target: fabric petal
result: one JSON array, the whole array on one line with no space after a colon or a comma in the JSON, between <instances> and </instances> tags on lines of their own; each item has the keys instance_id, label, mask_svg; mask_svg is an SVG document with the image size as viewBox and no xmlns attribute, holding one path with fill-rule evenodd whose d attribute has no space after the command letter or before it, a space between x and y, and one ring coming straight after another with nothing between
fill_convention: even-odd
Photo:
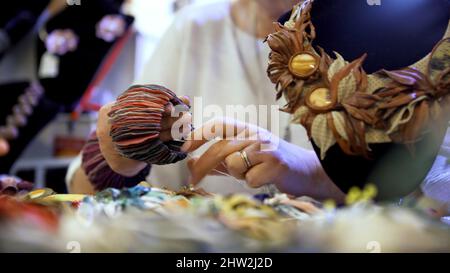
<instances>
[{"instance_id":1,"label":"fabric petal","mask_svg":"<svg viewBox=\"0 0 450 273\"><path fill-rule=\"evenodd\" d=\"M332 130L328 127L326 115L325 114L321 114L316 116L312 124L312 128L311 132L313 141L320 149L320 155L321 159L324 159L329 148L333 146L336 142Z\"/></svg>"}]
</instances>

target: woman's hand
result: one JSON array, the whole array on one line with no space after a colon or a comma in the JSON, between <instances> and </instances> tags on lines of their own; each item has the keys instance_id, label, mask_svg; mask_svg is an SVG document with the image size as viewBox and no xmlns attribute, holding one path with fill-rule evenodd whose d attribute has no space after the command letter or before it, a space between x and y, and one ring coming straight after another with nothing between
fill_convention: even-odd
<instances>
[{"instance_id":1,"label":"woman's hand","mask_svg":"<svg viewBox=\"0 0 450 273\"><path fill-rule=\"evenodd\" d=\"M224 171L236 178L245 180L250 187L257 188L267 184L275 184L281 191L298 196L307 195L319 199L333 198L340 203L343 199L344 195L328 177L322 168L316 154L287 142L275 136L266 130L255 126L228 119L218 119L209 122L202 127L194 131L182 149L188 152L194 151L207 142L218 137L223 139L212 145L200 158L190 160L189 165L191 172L191 183L195 185L201 181L207 174L213 174L215 170Z\"/></svg>"},{"instance_id":2,"label":"woman's hand","mask_svg":"<svg viewBox=\"0 0 450 273\"><path fill-rule=\"evenodd\" d=\"M120 155L116 150L110 134L110 126L108 114L111 110L113 102L102 107L99 112L97 127L97 135L99 142L101 152L111 169L121 175L128 177L132 177L138 174L143 169L146 167L147 163L126 158ZM159 138L164 142L173 140L172 125L179 120L181 121L181 129L190 128L192 120L190 113L184 112L181 117L173 117L172 114L174 111L173 105L169 103L166 107L161 123L162 129ZM181 97L182 101L187 105L191 105L187 97Z\"/></svg>"}]
</instances>

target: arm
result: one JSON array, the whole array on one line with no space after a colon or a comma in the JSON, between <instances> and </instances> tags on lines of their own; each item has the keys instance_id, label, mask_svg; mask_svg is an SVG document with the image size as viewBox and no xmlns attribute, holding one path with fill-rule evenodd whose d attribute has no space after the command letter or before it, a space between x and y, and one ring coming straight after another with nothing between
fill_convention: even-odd
<instances>
[{"instance_id":1,"label":"arm","mask_svg":"<svg viewBox=\"0 0 450 273\"><path fill-rule=\"evenodd\" d=\"M131 187L144 180L149 173L151 164L166 164L173 163L184 158L185 154L176 149L176 143L172 137L172 128L175 122L184 130L190 128L191 118L189 113L183 111L181 116L173 117L172 112L177 104L189 105L188 99L178 99L173 92L162 87L158 90L151 86L135 87L129 89L112 104L105 105L99 113L97 132L89 139L82 152L82 163L84 172L95 190L100 190L111 187L116 188ZM167 95L173 97L169 102ZM167 102L162 98L166 96ZM158 93L161 97L156 96Z\"/></svg>"},{"instance_id":2,"label":"arm","mask_svg":"<svg viewBox=\"0 0 450 273\"><path fill-rule=\"evenodd\" d=\"M108 114L113 104L113 102L102 107L99 113L97 128L97 136L99 141L100 149L106 161L112 170L117 173L124 176L131 177L137 174L144 169L147 165L146 163L126 158L120 155L116 150L109 132L111 127L110 122L109 124Z\"/></svg>"}]
</instances>

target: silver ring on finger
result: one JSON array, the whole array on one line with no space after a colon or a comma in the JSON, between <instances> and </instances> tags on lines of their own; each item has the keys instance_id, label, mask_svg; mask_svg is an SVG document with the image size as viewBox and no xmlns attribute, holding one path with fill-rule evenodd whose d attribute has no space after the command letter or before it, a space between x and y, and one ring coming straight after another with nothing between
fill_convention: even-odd
<instances>
[{"instance_id":1,"label":"silver ring on finger","mask_svg":"<svg viewBox=\"0 0 450 273\"><path fill-rule=\"evenodd\" d=\"M247 168L248 171L251 167L252 169L252 165L251 162L248 157L247 153L244 151L240 151L240 153L239 151L240 155L244 162Z\"/></svg>"}]
</instances>

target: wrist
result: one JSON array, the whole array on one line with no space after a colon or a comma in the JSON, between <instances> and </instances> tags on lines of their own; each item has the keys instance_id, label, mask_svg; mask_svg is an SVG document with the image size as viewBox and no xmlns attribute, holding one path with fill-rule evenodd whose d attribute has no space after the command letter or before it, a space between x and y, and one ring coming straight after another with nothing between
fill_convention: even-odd
<instances>
[{"instance_id":1,"label":"wrist","mask_svg":"<svg viewBox=\"0 0 450 273\"><path fill-rule=\"evenodd\" d=\"M150 171L150 165L142 162L130 164L129 162L125 162L123 166L119 163L124 161L113 161L111 165L106 159L100 148L100 144L95 134L88 140L82 152L82 166L84 171L93 187L98 191L111 187L115 188L132 187L145 180Z\"/></svg>"},{"instance_id":2,"label":"wrist","mask_svg":"<svg viewBox=\"0 0 450 273\"><path fill-rule=\"evenodd\" d=\"M286 170L277 184L280 189L285 192L297 196L310 196L319 200L332 199L339 203L340 203L344 200L345 196L327 175L323 169L319 160L314 152L297 146L287 142L286 149L282 149L284 154L288 154L287 158L289 158Z\"/></svg>"}]
</instances>

